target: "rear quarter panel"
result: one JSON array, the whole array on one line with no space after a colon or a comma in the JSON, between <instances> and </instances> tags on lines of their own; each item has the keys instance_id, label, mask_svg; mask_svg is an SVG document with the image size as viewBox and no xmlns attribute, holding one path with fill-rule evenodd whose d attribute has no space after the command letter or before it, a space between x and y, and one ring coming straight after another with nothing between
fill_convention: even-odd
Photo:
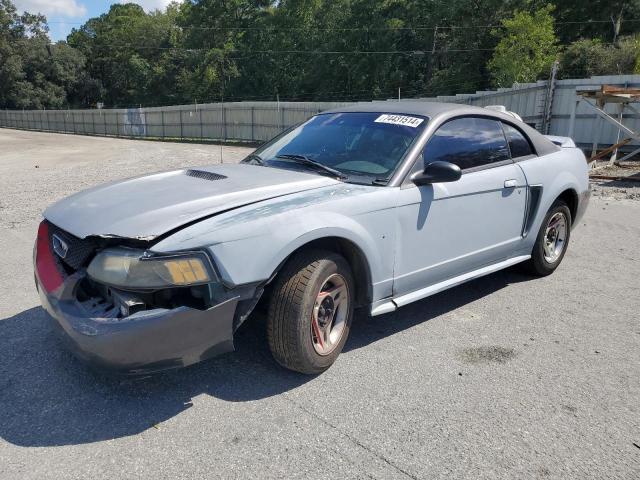
<instances>
[{"instance_id":1,"label":"rear quarter panel","mask_svg":"<svg viewBox=\"0 0 640 480\"><path fill-rule=\"evenodd\" d=\"M542 198L523 250L524 254L530 252L545 215L556 199L565 191L571 189L581 198L589 189L588 170L588 165L582 151L576 148L563 148L563 149L550 154L521 161L516 163L521 167L530 186L542 186Z\"/></svg>"}]
</instances>

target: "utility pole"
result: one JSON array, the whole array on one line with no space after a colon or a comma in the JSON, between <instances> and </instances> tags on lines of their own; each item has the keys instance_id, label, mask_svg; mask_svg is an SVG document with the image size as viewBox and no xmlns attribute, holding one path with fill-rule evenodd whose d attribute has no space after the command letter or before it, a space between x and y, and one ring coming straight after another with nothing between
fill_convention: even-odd
<instances>
[{"instance_id":1,"label":"utility pole","mask_svg":"<svg viewBox=\"0 0 640 480\"><path fill-rule=\"evenodd\" d=\"M429 60L429 79L430 79L433 73L435 61L436 45L437 41L438 25L436 25L434 29L433 39L432 46L431 54Z\"/></svg>"},{"instance_id":2,"label":"utility pole","mask_svg":"<svg viewBox=\"0 0 640 480\"><path fill-rule=\"evenodd\" d=\"M221 96L221 114L223 133L223 137L226 137L226 118L225 114L224 97L224 89ZM220 145L221 163L225 163L224 162L223 156L224 150L223 140L222 142L221 140Z\"/></svg>"},{"instance_id":3,"label":"utility pole","mask_svg":"<svg viewBox=\"0 0 640 480\"><path fill-rule=\"evenodd\" d=\"M224 100L225 83L224 72L224 55L223 57L221 67L221 114L223 135L223 139L220 143L221 163L224 163L223 155L224 151L224 140L226 140L226 120Z\"/></svg>"},{"instance_id":4,"label":"utility pole","mask_svg":"<svg viewBox=\"0 0 640 480\"><path fill-rule=\"evenodd\" d=\"M552 120L553 101L555 90L556 81L559 65L559 61L555 60L552 66L551 74L547 91L544 114L542 124L542 134L548 134L550 129L551 120Z\"/></svg>"}]
</instances>

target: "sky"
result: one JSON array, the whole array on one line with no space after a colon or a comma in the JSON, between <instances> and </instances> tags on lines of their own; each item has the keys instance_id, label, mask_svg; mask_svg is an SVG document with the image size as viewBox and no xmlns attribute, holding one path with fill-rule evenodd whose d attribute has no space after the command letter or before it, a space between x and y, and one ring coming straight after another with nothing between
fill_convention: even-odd
<instances>
[{"instance_id":1,"label":"sky","mask_svg":"<svg viewBox=\"0 0 640 480\"><path fill-rule=\"evenodd\" d=\"M115 3L137 3L148 11L164 7L169 4L171 0L130 0L126 1L110 0L12 0L19 12L26 11L33 13L42 13L47 17L50 29L50 36L53 41L66 39L72 28L79 28L87 19L98 16L108 11L111 5Z\"/></svg>"}]
</instances>

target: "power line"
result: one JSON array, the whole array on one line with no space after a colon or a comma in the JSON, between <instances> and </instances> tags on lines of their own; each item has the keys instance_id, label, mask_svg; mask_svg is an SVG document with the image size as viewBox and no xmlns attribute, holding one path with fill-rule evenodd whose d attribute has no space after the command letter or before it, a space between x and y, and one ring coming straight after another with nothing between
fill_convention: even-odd
<instances>
[{"instance_id":1,"label":"power line","mask_svg":"<svg viewBox=\"0 0 640 480\"><path fill-rule=\"evenodd\" d=\"M292 54L299 55L303 54L316 55L397 55L424 56L445 53L456 53L483 52L494 51L494 48L445 48L433 51L419 50L415 49L411 50L351 50L347 51L333 50L256 50L245 51L241 49L227 50L213 47L211 48L196 48L164 46L152 46L128 44L98 44L99 47L115 48L120 49L174 51L194 53L195 52L208 52L215 49L220 50L226 59L235 60L247 59L251 56L270 54ZM240 53L244 55L243 57L235 57L225 56L233 53ZM609 42L610 43L599 43L603 46L611 46L617 44ZM566 47L571 45L559 45L559 47Z\"/></svg>"},{"instance_id":2,"label":"power line","mask_svg":"<svg viewBox=\"0 0 640 480\"><path fill-rule=\"evenodd\" d=\"M380 31L435 31L436 27L424 26L390 27L318 27L314 26L294 27L275 27L271 26L265 27L237 26L200 26L194 25L180 26L176 25L171 27L183 30L190 29L199 30L230 31L228 30L248 31L265 31L269 32L280 31L307 31L311 30L320 31L359 31L363 32ZM483 29L504 28L503 24L491 24L489 25L456 25L442 26L438 25L437 30L474 29ZM611 24L611 19L606 20L558 21L554 22L554 25L578 25L601 24ZM84 25L88 22L73 22L62 20L52 20L45 23L50 24ZM623 21L623 24L640 22L640 19L629 19ZM127 16L118 16L113 18L138 18Z\"/></svg>"},{"instance_id":3,"label":"power line","mask_svg":"<svg viewBox=\"0 0 640 480\"><path fill-rule=\"evenodd\" d=\"M382 50L374 51L370 50L354 51L338 51L316 50L253 50L246 52L243 50L228 50L221 53L234 53L234 52L246 54L300 54L323 55L362 55L377 54L386 55L393 54L414 55L419 56L433 54L431 52L420 50ZM212 50L213 48L161 47L163 46L148 46L128 44L120 44L116 45L108 44L100 44L99 47L118 48L124 48L144 50L158 50L175 51L198 52L206 52ZM454 53L484 51L493 51L493 48L480 48L458 49L445 49L437 50L435 53L449 52ZM232 59L234 57L226 57Z\"/></svg>"},{"instance_id":4,"label":"power line","mask_svg":"<svg viewBox=\"0 0 640 480\"><path fill-rule=\"evenodd\" d=\"M334 91L301 92L286 94L280 94L280 101L321 103L329 101L336 102L343 100L348 102L362 100L396 100L397 87L383 89L376 92L374 86L366 89ZM438 96L455 96L455 93L442 93L440 89L449 89L461 86L468 85L469 81L483 79L487 76L479 73L467 76L467 81L442 82L437 85L439 91L427 88L415 88L403 87L402 92L415 98L434 98ZM225 95L225 103L249 101L276 101L276 94L267 94L263 95ZM222 97L217 96L199 100L198 104L220 103ZM172 106L165 103L147 104L146 107ZM181 99L176 105L184 105L192 103ZM474 96L475 93L464 92ZM169 95L173 98L177 95ZM123 106L118 108L127 108Z\"/></svg>"},{"instance_id":5,"label":"power line","mask_svg":"<svg viewBox=\"0 0 640 480\"><path fill-rule=\"evenodd\" d=\"M374 87L366 89L356 90L348 90L325 92L321 91L315 92L302 92L287 94L280 94L280 101L295 102L307 102L320 103L329 102L378 101L396 101L397 87L385 89L376 92ZM488 79L487 75L478 72L466 76L465 80L459 80L452 82L444 82L436 85L437 89L431 88L406 87L402 89L403 94L409 96L413 99L432 99L440 96L449 97L456 97L456 92L442 93L442 90L454 90L460 86L466 86L475 80ZM253 101L257 102L262 101L276 102L275 94L268 94L264 95L245 95L225 96L225 103L232 102ZM192 103L185 99L179 99L179 103L171 104L164 102L156 104L148 104L142 108L165 107L175 105L185 105ZM197 105L221 103L220 95L200 100ZM114 106L106 109L117 108L138 108L139 104L131 105ZM501 93L496 90L483 90L484 94ZM462 95L474 97L477 93L465 91ZM175 97L178 95L168 95L168 97ZM302 99L312 97L308 100ZM461 97L461 101L466 100Z\"/></svg>"}]
</instances>

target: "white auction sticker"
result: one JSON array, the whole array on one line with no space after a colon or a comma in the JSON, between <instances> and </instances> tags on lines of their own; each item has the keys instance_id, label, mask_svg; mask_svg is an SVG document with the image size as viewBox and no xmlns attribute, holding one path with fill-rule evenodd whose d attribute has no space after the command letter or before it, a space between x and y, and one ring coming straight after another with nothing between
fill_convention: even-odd
<instances>
[{"instance_id":1,"label":"white auction sticker","mask_svg":"<svg viewBox=\"0 0 640 480\"><path fill-rule=\"evenodd\" d=\"M392 114L382 114L374 121L377 123L382 123L398 125L406 126L414 128L418 127L418 126L425 120L421 118L402 115Z\"/></svg>"}]
</instances>

